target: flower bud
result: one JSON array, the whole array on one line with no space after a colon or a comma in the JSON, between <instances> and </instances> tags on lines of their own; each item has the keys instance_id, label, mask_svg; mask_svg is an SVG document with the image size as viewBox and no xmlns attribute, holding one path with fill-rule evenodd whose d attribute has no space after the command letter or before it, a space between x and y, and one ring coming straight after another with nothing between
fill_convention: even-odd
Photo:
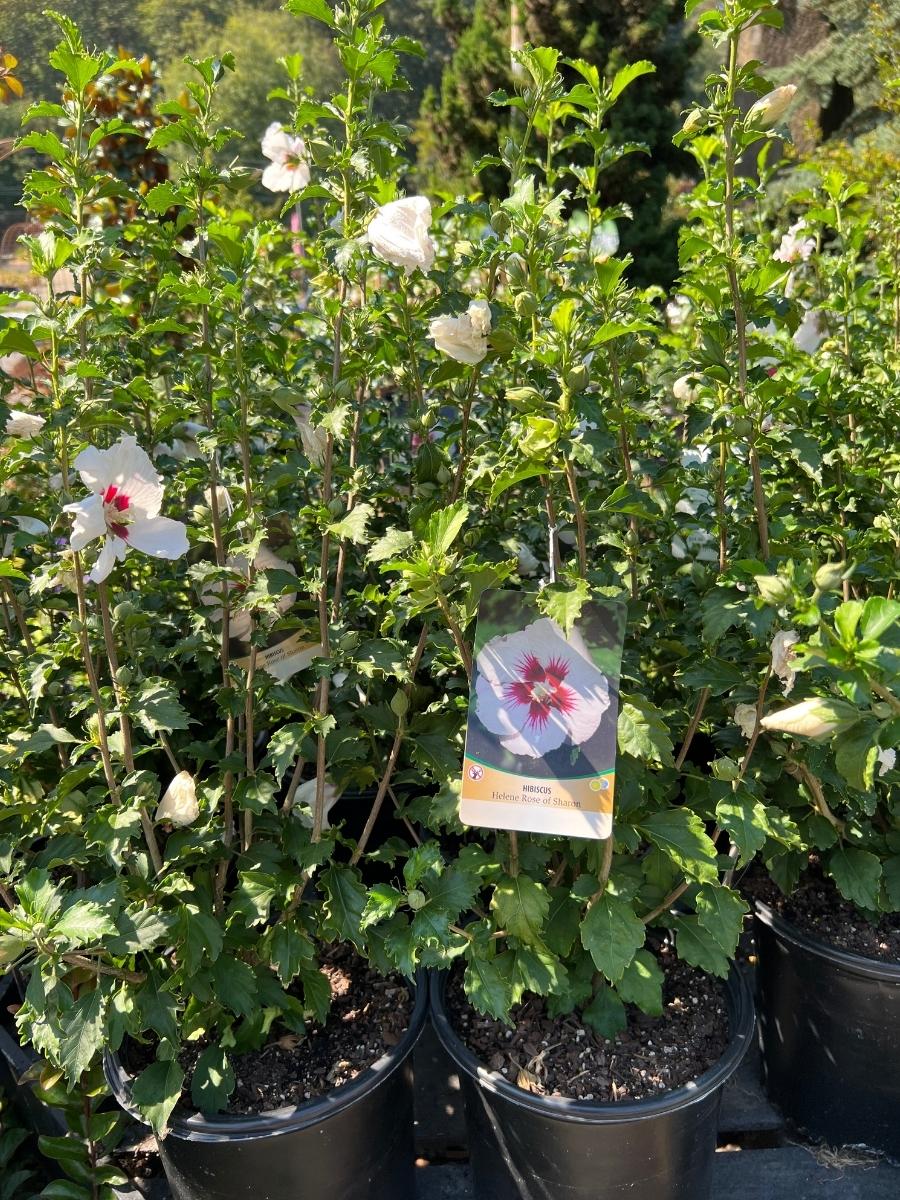
<instances>
[{"instance_id":1,"label":"flower bud","mask_svg":"<svg viewBox=\"0 0 900 1200\"><path fill-rule=\"evenodd\" d=\"M841 585L847 565L843 562L828 562L818 569L814 576L814 583L817 589L823 592L838 590Z\"/></svg>"},{"instance_id":2,"label":"flower bud","mask_svg":"<svg viewBox=\"0 0 900 1200\"><path fill-rule=\"evenodd\" d=\"M824 737L841 729L847 728L858 720L858 712L854 707L844 702L813 697L785 709L768 714L761 721L762 727L770 731L779 731L812 738Z\"/></svg>"},{"instance_id":3,"label":"flower bud","mask_svg":"<svg viewBox=\"0 0 900 1200\"><path fill-rule=\"evenodd\" d=\"M517 315L524 317L530 316L538 310L538 303L535 297L531 293L523 292L515 296L514 304L514 308Z\"/></svg>"},{"instance_id":4,"label":"flower bud","mask_svg":"<svg viewBox=\"0 0 900 1200\"><path fill-rule=\"evenodd\" d=\"M586 363L582 363L569 369L565 375L565 382L568 388L576 392L583 390L590 381L590 373Z\"/></svg>"},{"instance_id":5,"label":"flower bud","mask_svg":"<svg viewBox=\"0 0 900 1200\"><path fill-rule=\"evenodd\" d=\"M689 134L697 132L708 120L707 116L704 110L700 108L695 108L690 111L682 124L682 132Z\"/></svg>"},{"instance_id":6,"label":"flower bud","mask_svg":"<svg viewBox=\"0 0 900 1200\"><path fill-rule=\"evenodd\" d=\"M528 276L527 264L521 255L514 253L505 260L505 271L509 282L515 286L522 286L527 282Z\"/></svg>"},{"instance_id":7,"label":"flower bud","mask_svg":"<svg viewBox=\"0 0 900 1200\"><path fill-rule=\"evenodd\" d=\"M407 896L407 900L410 908L416 911L422 908L427 902L427 898L421 890L417 889L412 889Z\"/></svg>"},{"instance_id":8,"label":"flower bud","mask_svg":"<svg viewBox=\"0 0 900 1200\"><path fill-rule=\"evenodd\" d=\"M789 84L774 89L756 101L747 112L745 119L746 128L764 130L769 129L776 124L784 116L791 104L797 89L796 85Z\"/></svg>"},{"instance_id":9,"label":"flower bud","mask_svg":"<svg viewBox=\"0 0 900 1200\"><path fill-rule=\"evenodd\" d=\"M196 795L196 787L194 777L187 771L181 771L171 781L158 806L155 816L156 822L165 821L178 828L185 827L193 823L199 815L199 806Z\"/></svg>"},{"instance_id":10,"label":"flower bud","mask_svg":"<svg viewBox=\"0 0 900 1200\"><path fill-rule=\"evenodd\" d=\"M511 222L508 213L502 209L498 209L492 213L490 220L490 225L492 229L498 236L502 237L508 232Z\"/></svg>"}]
</instances>

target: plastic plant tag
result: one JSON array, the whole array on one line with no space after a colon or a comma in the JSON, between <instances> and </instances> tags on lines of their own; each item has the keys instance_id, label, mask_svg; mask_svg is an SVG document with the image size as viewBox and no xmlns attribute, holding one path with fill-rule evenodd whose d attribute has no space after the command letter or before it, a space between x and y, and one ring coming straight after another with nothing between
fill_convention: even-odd
<instances>
[{"instance_id":1,"label":"plastic plant tag","mask_svg":"<svg viewBox=\"0 0 900 1200\"><path fill-rule=\"evenodd\" d=\"M276 636L264 647L257 649L256 669L266 671L280 681L284 682L297 672L309 666L315 658L323 656L324 651L321 642L311 641L299 631L280 638ZM246 653L246 643L240 643L244 652L243 656L234 660L236 666L249 671L250 655Z\"/></svg>"},{"instance_id":2,"label":"plastic plant tag","mask_svg":"<svg viewBox=\"0 0 900 1200\"><path fill-rule=\"evenodd\" d=\"M524 593L494 590L485 592L479 605L459 817L467 825L602 839L611 834L614 797L619 676L624 638L625 606L614 602L586 602L568 637L559 625L539 612L535 598Z\"/></svg>"}]
</instances>

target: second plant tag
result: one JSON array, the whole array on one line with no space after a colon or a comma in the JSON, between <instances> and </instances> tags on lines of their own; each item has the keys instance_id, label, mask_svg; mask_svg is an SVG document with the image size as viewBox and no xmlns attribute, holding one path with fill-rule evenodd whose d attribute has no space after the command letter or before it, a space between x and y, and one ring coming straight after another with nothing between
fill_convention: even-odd
<instances>
[{"instance_id":1,"label":"second plant tag","mask_svg":"<svg viewBox=\"0 0 900 1200\"><path fill-rule=\"evenodd\" d=\"M535 598L520 592L486 591L479 606L459 818L468 825L602 839L611 834L614 795L619 676L624 636L625 606L614 602L587 602L569 634L538 610Z\"/></svg>"}]
</instances>

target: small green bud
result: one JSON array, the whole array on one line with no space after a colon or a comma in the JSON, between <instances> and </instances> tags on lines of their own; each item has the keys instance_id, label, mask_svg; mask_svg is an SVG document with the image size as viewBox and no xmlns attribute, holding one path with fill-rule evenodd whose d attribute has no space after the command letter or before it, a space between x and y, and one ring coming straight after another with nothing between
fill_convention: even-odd
<instances>
[{"instance_id":1,"label":"small green bud","mask_svg":"<svg viewBox=\"0 0 900 1200\"><path fill-rule=\"evenodd\" d=\"M786 603L792 598L793 590L790 581L777 575L756 575L755 580L761 596L766 603L778 606Z\"/></svg>"},{"instance_id":2,"label":"small green bud","mask_svg":"<svg viewBox=\"0 0 900 1200\"><path fill-rule=\"evenodd\" d=\"M503 209L497 209L491 214L490 223L492 229L498 236L503 237L508 231L510 227L510 217Z\"/></svg>"},{"instance_id":3,"label":"small green bud","mask_svg":"<svg viewBox=\"0 0 900 1200\"><path fill-rule=\"evenodd\" d=\"M127 686L131 681L133 677L133 670L126 666L120 666L116 673L116 679L117 683L123 686Z\"/></svg>"},{"instance_id":4,"label":"small green bud","mask_svg":"<svg viewBox=\"0 0 900 1200\"><path fill-rule=\"evenodd\" d=\"M115 605L113 612L113 616L117 622L122 621L133 615L139 611L134 604L129 601L123 601Z\"/></svg>"},{"instance_id":5,"label":"small green bud","mask_svg":"<svg viewBox=\"0 0 900 1200\"><path fill-rule=\"evenodd\" d=\"M329 515L335 518L338 518L342 516L344 512L344 502L339 498L335 497L328 503L327 508Z\"/></svg>"},{"instance_id":6,"label":"small green bud","mask_svg":"<svg viewBox=\"0 0 900 1200\"><path fill-rule=\"evenodd\" d=\"M841 586L846 567L845 562L828 562L818 569L814 576L814 583L817 589L823 592L839 590Z\"/></svg>"},{"instance_id":7,"label":"small green bud","mask_svg":"<svg viewBox=\"0 0 900 1200\"><path fill-rule=\"evenodd\" d=\"M524 286L528 280L528 271L526 262L519 254L513 253L506 259L505 266L506 275L510 283L515 286Z\"/></svg>"},{"instance_id":8,"label":"small green bud","mask_svg":"<svg viewBox=\"0 0 900 1200\"><path fill-rule=\"evenodd\" d=\"M683 123L682 128L682 132L689 134L697 132L709 121L706 112L701 108L694 108L688 114Z\"/></svg>"},{"instance_id":9,"label":"small green bud","mask_svg":"<svg viewBox=\"0 0 900 1200\"><path fill-rule=\"evenodd\" d=\"M569 369L566 373L564 379L568 388L575 392L583 390L588 384L590 380L590 373L588 367L583 363Z\"/></svg>"},{"instance_id":10,"label":"small green bud","mask_svg":"<svg viewBox=\"0 0 900 1200\"><path fill-rule=\"evenodd\" d=\"M438 419L438 412L433 409L428 409L420 416L419 423L422 431L427 432L435 425Z\"/></svg>"},{"instance_id":11,"label":"small green bud","mask_svg":"<svg viewBox=\"0 0 900 1200\"><path fill-rule=\"evenodd\" d=\"M425 906L428 902L425 894L420 889L412 889L407 896L407 901L411 909L417 911Z\"/></svg>"}]
</instances>

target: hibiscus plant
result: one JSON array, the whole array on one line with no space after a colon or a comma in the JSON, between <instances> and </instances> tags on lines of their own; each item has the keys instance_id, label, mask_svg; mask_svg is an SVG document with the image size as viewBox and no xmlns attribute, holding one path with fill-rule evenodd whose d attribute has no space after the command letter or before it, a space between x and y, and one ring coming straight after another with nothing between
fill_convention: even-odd
<instances>
[{"instance_id":1,"label":"hibiscus plant","mask_svg":"<svg viewBox=\"0 0 900 1200\"><path fill-rule=\"evenodd\" d=\"M458 965L469 1001L501 1019L528 992L614 1037L630 1004L661 1013L663 974L653 950L663 937L693 967L727 976L747 911L734 875L759 852L785 887L824 835L843 853L895 854L897 818L879 789L896 727L895 602L888 597L900 547L896 462L885 472L878 430L897 403L897 342L876 297L897 287L865 246L866 201L852 180L810 170L773 235L766 192L791 88L773 88L757 63L738 64L739 34L779 14L762 0L727 0L699 18L726 60L678 135L701 180L683 205L682 273L672 298L632 287L615 229L630 214L603 206L603 172L627 157L640 187L642 147L614 144L607 114L652 66L635 62L610 78L545 46L517 50L518 91L489 98L518 112L511 137L479 167L508 175L505 200L414 195L402 135L375 100L398 86L414 41L392 37L379 0L288 0L287 9L329 26L347 79L336 97L311 96L291 55L260 154L215 122L215 96L231 57L197 61L187 95L163 105L150 143L178 160L173 178L142 192L98 166L98 147L129 130L93 113L97 81L132 65L86 49L67 17L52 62L65 76L60 102L34 104L22 142L47 160L27 181L26 202L43 231L25 240L39 288L0 298L7 436L0 459L4 644L0 956L28 976L18 1026L74 1084L104 1050L149 1043L155 1059L134 1080L135 1101L160 1132L183 1092L183 1043L200 1042L190 1100L207 1113L227 1106L237 1055L328 1017L329 989L318 963L332 942L348 943L383 972ZM513 741L540 750L541 714L554 707L556 736L575 745L595 681L579 657L576 623L589 600L623 613L624 655L618 677L618 757L612 836L596 840L466 829L458 819L460 767L479 604L490 588L527 592L541 631L502 715ZM850 814L822 825L829 775L818 752L787 744L768 714L788 705L774 696L815 666L837 720L835 761ZM133 220L104 224L97 207L111 196L130 200ZM868 908L897 903L888 885ZM757 174L737 169L753 150Z\"/></svg>"}]
</instances>

